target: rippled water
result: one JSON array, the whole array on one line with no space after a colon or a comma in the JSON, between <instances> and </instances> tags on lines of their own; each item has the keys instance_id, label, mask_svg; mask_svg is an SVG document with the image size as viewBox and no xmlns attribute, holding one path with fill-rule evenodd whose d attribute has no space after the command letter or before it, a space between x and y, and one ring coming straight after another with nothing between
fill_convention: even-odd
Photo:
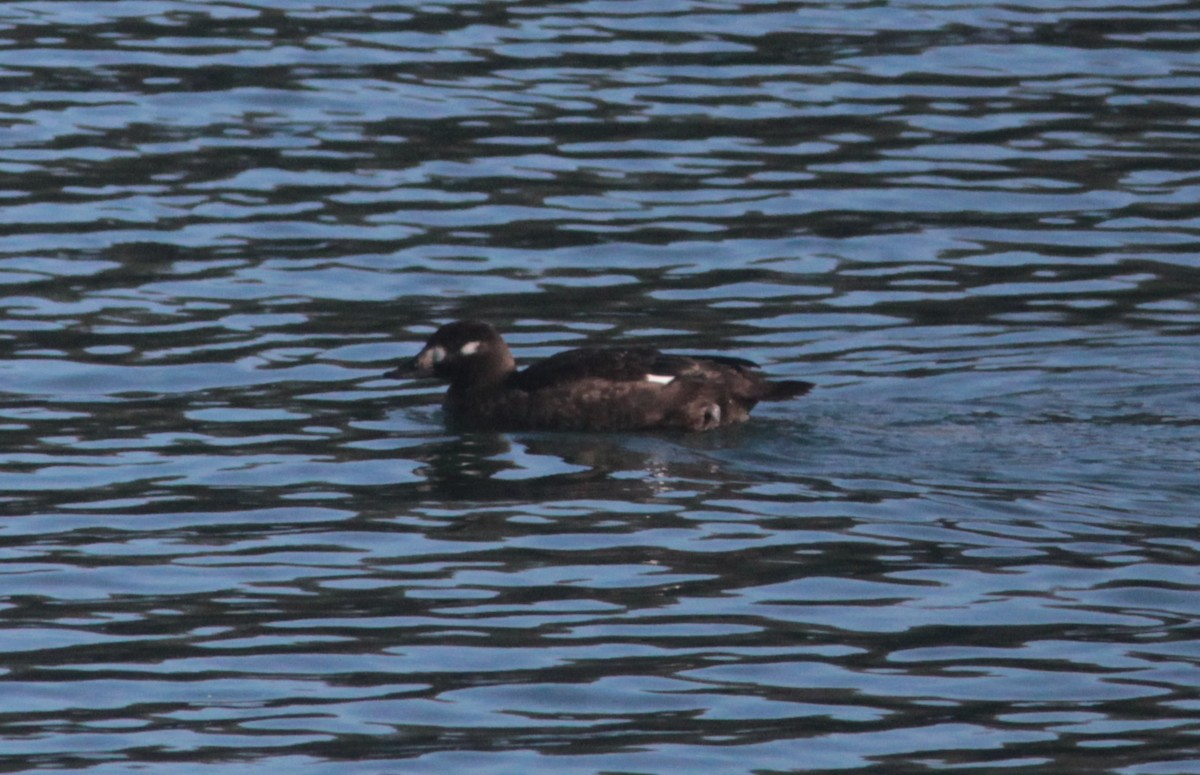
<instances>
[{"instance_id":1,"label":"rippled water","mask_svg":"<svg viewBox=\"0 0 1200 775\"><path fill-rule=\"evenodd\" d=\"M1151 773L1200 772L1200 508L1200 186L1200 12L1188 3L654 2L371 4L133 2L12 2L0 5L0 338L0 698L0 767L6 771L314 773L641 773L971 770ZM776 375L819 383L808 399L760 408L750 425L707 435L454 435L442 429L436 386L380 378L443 321L470 315L496 322L524 361L577 344L633 343L754 358Z\"/></svg>"}]
</instances>

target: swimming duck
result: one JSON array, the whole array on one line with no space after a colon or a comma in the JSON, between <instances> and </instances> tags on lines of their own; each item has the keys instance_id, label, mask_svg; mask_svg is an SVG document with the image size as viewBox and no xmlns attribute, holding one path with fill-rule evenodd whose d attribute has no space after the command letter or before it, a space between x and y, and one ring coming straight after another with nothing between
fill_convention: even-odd
<instances>
[{"instance_id":1,"label":"swimming duck","mask_svg":"<svg viewBox=\"0 0 1200 775\"><path fill-rule=\"evenodd\" d=\"M510 349L492 325L470 319L447 324L437 330L410 364L386 373L387 377L433 376L451 383L443 403L448 426L462 430L506 431L515 430L612 431L672 430L703 431L746 421L758 401L777 401L805 395L814 384L796 380L767 380L750 360L719 355L671 355L649 347L614 349L589 347L564 351L518 371Z\"/></svg>"}]
</instances>

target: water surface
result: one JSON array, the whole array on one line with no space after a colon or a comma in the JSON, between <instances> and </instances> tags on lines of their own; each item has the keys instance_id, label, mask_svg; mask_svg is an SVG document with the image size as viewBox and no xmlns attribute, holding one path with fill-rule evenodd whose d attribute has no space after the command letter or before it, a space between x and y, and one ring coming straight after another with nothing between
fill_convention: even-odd
<instances>
[{"instance_id":1,"label":"water surface","mask_svg":"<svg viewBox=\"0 0 1200 775\"><path fill-rule=\"evenodd\" d=\"M694 2L393 4L37 2L4 5L0 30L0 308L0 765L7 771L221 773L639 773L977 770L1200 773L1198 496L1200 297L1197 125L1200 18L1190 4L1065 0L1059 4ZM442 428L437 386L380 377L442 322L471 315L495 322L524 362L576 345L633 344L752 357L776 375L818 383L802 401L762 406L748 425L705 435L453 434Z\"/></svg>"}]
</instances>

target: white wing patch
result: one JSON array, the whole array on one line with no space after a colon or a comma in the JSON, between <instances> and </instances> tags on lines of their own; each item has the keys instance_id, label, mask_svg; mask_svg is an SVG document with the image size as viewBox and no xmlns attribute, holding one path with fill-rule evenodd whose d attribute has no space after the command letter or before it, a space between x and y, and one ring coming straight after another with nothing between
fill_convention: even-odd
<instances>
[{"instance_id":1,"label":"white wing patch","mask_svg":"<svg viewBox=\"0 0 1200 775\"><path fill-rule=\"evenodd\" d=\"M467 356L475 354L479 349L482 343L481 341L473 341L465 344L460 348L459 353L460 355Z\"/></svg>"},{"instance_id":2,"label":"white wing patch","mask_svg":"<svg viewBox=\"0 0 1200 775\"><path fill-rule=\"evenodd\" d=\"M644 381L662 385L667 385L674 381L675 377L670 375L663 375L649 374L649 373L644 376Z\"/></svg>"}]
</instances>

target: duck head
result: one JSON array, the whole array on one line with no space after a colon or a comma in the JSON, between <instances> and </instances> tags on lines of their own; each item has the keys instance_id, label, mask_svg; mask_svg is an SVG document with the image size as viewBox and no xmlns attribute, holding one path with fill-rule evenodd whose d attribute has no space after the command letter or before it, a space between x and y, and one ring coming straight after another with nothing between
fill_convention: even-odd
<instances>
[{"instance_id":1,"label":"duck head","mask_svg":"<svg viewBox=\"0 0 1200 775\"><path fill-rule=\"evenodd\" d=\"M515 370L515 362L506 344L493 326L480 321L467 320L450 323L439 328L410 363L386 374L389 377L430 376L450 382L452 386L465 387L489 383L503 378Z\"/></svg>"}]
</instances>

